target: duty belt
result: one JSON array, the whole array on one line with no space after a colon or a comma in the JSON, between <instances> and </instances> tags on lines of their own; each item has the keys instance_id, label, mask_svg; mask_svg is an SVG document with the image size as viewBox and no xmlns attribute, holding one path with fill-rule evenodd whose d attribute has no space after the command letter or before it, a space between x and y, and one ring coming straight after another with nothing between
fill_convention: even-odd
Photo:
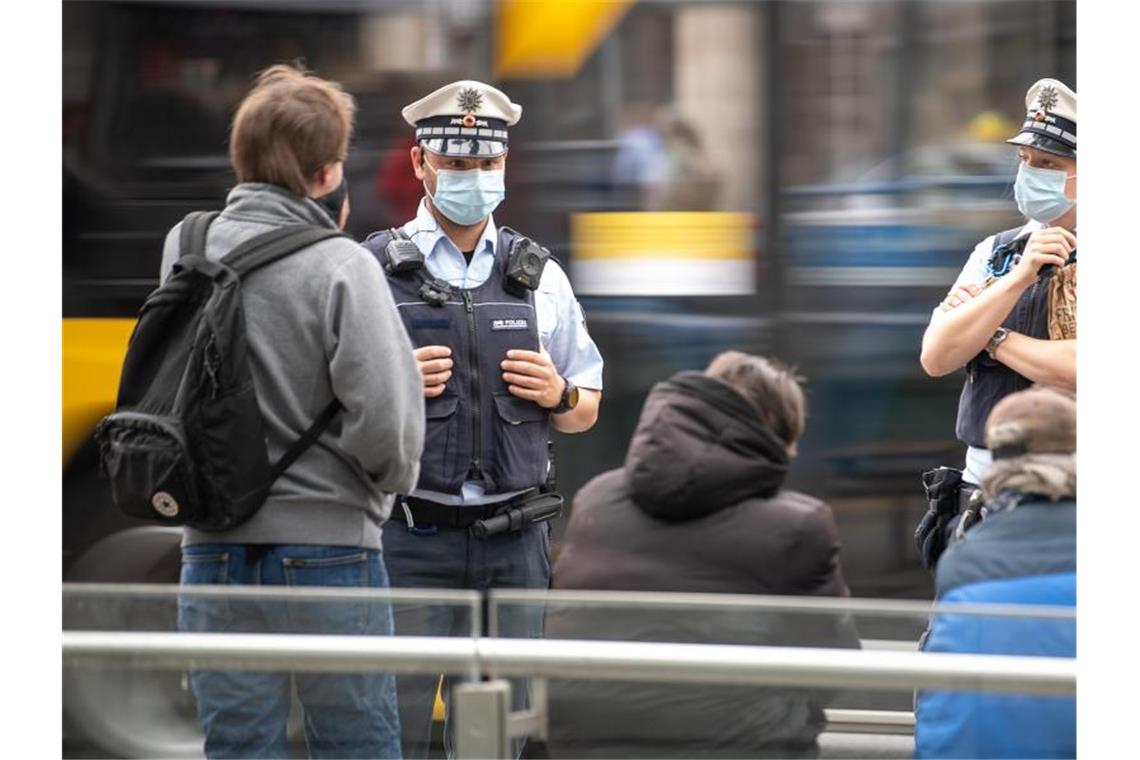
<instances>
[{"instance_id":1,"label":"duty belt","mask_svg":"<svg viewBox=\"0 0 1140 760\"><path fill-rule=\"evenodd\" d=\"M406 523L411 527L428 527L433 526L457 529L467 529L479 521L491 518L510 510L519 503L532 497L539 489L531 489L509 499L490 504L469 506L443 504L412 496L399 497L397 507L392 510L392 517Z\"/></svg>"}]
</instances>

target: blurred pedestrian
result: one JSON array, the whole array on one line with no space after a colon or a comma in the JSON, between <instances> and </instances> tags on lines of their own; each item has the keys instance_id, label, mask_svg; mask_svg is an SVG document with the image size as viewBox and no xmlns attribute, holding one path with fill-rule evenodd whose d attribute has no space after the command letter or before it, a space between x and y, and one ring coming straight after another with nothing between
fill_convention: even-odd
<instances>
[{"instance_id":1,"label":"blurred pedestrian","mask_svg":"<svg viewBox=\"0 0 1140 760\"><path fill-rule=\"evenodd\" d=\"M965 366L966 379L959 403L956 436L968 447L964 469L941 468L924 476L933 508L915 536L928 568L955 534L959 511L967 510L992 461L983 441L984 422L997 401L1036 382L1076 390L1076 148L1077 94L1057 79L1041 79L1030 88L1026 96L1027 117L1019 133L1006 141L1016 146L1020 163L1014 190L1018 208L1028 221L1024 225L992 235L977 245L951 290L933 313L922 343L921 364L930 376L943 376Z\"/></svg>"},{"instance_id":2,"label":"blurred pedestrian","mask_svg":"<svg viewBox=\"0 0 1140 760\"><path fill-rule=\"evenodd\" d=\"M826 503L783 486L805 424L805 400L795 373L773 360L730 350L716 357L705 372L684 371L654 386L645 403L623 467L597 476L579 491L554 573L555 589L849 596L839 561L840 541L832 513ZM550 750L557 757L794 757L816 757L816 739L825 724L823 710L834 693L819 690L719 686L715 687L602 683L559 679L550 683ZM574 608L550 609L545 630L550 638L631 640L782 646L859 647L857 634L846 616L670 610Z\"/></svg>"},{"instance_id":3,"label":"blurred pedestrian","mask_svg":"<svg viewBox=\"0 0 1140 760\"><path fill-rule=\"evenodd\" d=\"M672 116L665 134L666 167L663 185L657 205L661 210L678 211L698 211L717 209L720 180L707 153L704 149L698 133L690 123L678 116Z\"/></svg>"},{"instance_id":4,"label":"blurred pedestrian","mask_svg":"<svg viewBox=\"0 0 1140 760\"><path fill-rule=\"evenodd\" d=\"M981 484L988 516L942 555L935 574L936 601L1076 607L1076 402L1070 395L1053 389L1036 387L1010 394L996 404L986 423L986 441L994 460ZM916 756L922 758L969 757L1071 758L1076 756L1076 711L1074 698L942 691L920 692L916 703ZM1062 657L1076 657L1076 621L1041 618L936 614L923 644L923 651L980 654Z\"/></svg>"},{"instance_id":5,"label":"blurred pedestrian","mask_svg":"<svg viewBox=\"0 0 1140 760\"><path fill-rule=\"evenodd\" d=\"M416 177L407 160L408 152L417 145L413 137L405 135L398 139L379 162L374 182L374 191L386 214L385 224L394 225L416 214L422 195L422 183Z\"/></svg>"},{"instance_id":6,"label":"blurred pedestrian","mask_svg":"<svg viewBox=\"0 0 1140 760\"><path fill-rule=\"evenodd\" d=\"M627 107L623 114L623 125L618 137L618 145L612 169L611 178L617 196L616 201L619 208L634 210L646 210L659 207L669 165L664 136L660 127L660 119L656 109L650 104L636 103Z\"/></svg>"},{"instance_id":7,"label":"blurred pedestrian","mask_svg":"<svg viewBox=\"0 0 1140 760\"><path fill-rule=\"evenodd\" d=\"M518 588L549 588L549 506L561 501L550 493L549 428L565 433L585 432L596 423L601 396L603 363L565 273L544 248L513 229L497 226L492 213L504 198L509 128L520 119L522 108L497 89L476 80L450 83L402 109L403 118L415 129L416 145L409 150L411 166L425 193L415 217L401 228L373 233L364 244L382 261L421 370L428 429L419 479L384 530L384 545L394 587L461 589ZM437 677L409 676L399 682L405 756L424 757L429 745ZM464 632L458 610L431 607L397 612L397 631L416 635L456 635ZM533 609L501 619L503 635L536 637L542 634L542 610ZM527 705L526 681L516 679L511 688L516 710ZM488 522L513 514L508 531L487 534ZM443 695L449 701L450 679L446 680Z\"/></svg>"},{"instance_id":8,"label":"blurred pedestrian","mask_svg":"<svg viewBox=\"0 0 1140 760\"><path fill-rule=\"evenodd\" d=\"M241 283L250 360L271 461L280 462L288 451L299 455L275 481L261 509L236 528L215 532L184 530L181 578L182 587L201 585L386 588L389 582L381 551L381 526L393 507L393 493L408 490L417 478L424 430L421 379L388 286L373 255L349 239L339 235L269 263ZM288 66L274 66L262 72L233 117L229 153L239 183L228 195L224 209L206 231L205 256L216 262L247 241L284 228L344 228L349 206L343 172L356 105L339 85ZM314 757L400 757L395 681L392 675L194 670L190 677L205 735L205 752L210 758L290 757L286 727L295 686L302 710L308 751ZM373 600L327 602L219 597L185 592L180 596L178 625L182 631L392 635L393 624L390 606ZM165 278L180 256L181 224L167 236L161 269Z\"/></svg>"}]
</instances>

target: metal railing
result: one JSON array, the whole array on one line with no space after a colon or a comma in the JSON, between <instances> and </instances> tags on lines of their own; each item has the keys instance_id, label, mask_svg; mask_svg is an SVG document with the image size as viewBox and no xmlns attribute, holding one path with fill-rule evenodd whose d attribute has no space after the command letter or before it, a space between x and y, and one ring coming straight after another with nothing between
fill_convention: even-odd
<instances>
[{"instance_id":1,"label":"metal railing","mask_svg":"<svg viewBox=\"0 0 1140 760\"><path fill-rule=\"evenodd\" d=\"M64 666L112 665L160 669L211 668L340 672L450 673L496 679L459 684L455 690L455 738L458 757L507 757L512 736L546 737L546 678L651 682L878 689L940 689L1070 696L1076 693L1076 661L1062 658L906 652L889 649L861 650L724 645L536 639L268 634L157 633L87 631L66 631L63 635ZM913 731L914 715L881 711L829 710L829 729L905 733ZM521 713L510 713L508 676L535 678L532 709Z\"/></svg>"},{"instance_id":2,"label":"metal railing","mask_svg":"<svg viewBox=\"0 0 1140 760\"><path fill-rule=\"evenodd\" d=\"M944 689L1044 695L1075 695L1076 661L1062 658L761 646L567 640L392 636L388 637L276 634L160 633L69 631L63 634L64 664L114 664L161 669L228 667L255 670L298 670L334 672L458 673L473 670L481 675L651 682L879 689Z\"/></svg>"},{"instance_id":3,"label":"metal railing","mask_svg":"<svg viewBox=\"0 0 1140 760\"><path fill-rule=\"evenodd\" d=\"M485 595L469 591L427 592L412 590L314 589L68 584L63 591L73 613L63 640L65 665L170 670L217 668L336 672L445 673L473 681L454 688L455 737L462 756L493 756L514 737L546 738L548 719L546 677L673 683L904 690L929 688L1041 694L1072 694L1075 688L1075 662L1069 659L921 653L913 640L863 638L861 650L681 643L501 638L500 611L518 605L586 612L683 610L713 613L867 616L902 624L876 628L878 633L913 635L909 621L926 626L932 616L952 614L1075 623L1075 609L1018 605L945 604L906 600L829 599L770 596L669 593L495 590ZM187 597L273 603L368 602L403 604L444 604L464 611L469 619L468 635L458 637L377 637L257 633L253 634L168 633L173 608L168 603ZM912 735L916 719L911 711L826 709L826 732ZM530 710L511 714L507 676L530 678ZM117 628L143 625L132 632L76 629L102 628L113 619Z\"/></svg>"},{"instance_id":4,"label":"metal railing","mask_svg":"<svg viewBox=\"0 0 1140 760\"><path fill-rule=\"evenodd\" d=\"M577 609L587 608L654 609L677 607L694 610L730 610L746 612L766 612L869 615L884 617L928 619L931 615L948 614L986 617L1058 620L1076 620L1076 610L1071 607L1006 603L935 602L900 599L875 599L848 597L806 597L802 596L671 592L601 591L493 589L488 592L492 607L490 620L494 631L495 608L504 604L535 604L572 606Z\"/></svg>"}]
</instances>

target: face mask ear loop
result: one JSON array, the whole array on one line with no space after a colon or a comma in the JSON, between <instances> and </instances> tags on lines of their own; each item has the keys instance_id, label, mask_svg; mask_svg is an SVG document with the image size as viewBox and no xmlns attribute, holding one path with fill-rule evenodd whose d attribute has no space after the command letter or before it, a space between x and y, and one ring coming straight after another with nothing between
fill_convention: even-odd
<instances>
[{"instance_id":1,"label":"face mask ear loop","mask_svg":"<svg viewBox=\"0 0 1140 760\"><path fill-rule=\"evenodd\" d=\"M438 183L438 171L433 168L426 158L426 152L422 152L421 155L423 164L426 169L431 171L437 178ZM433 195L426 184L426 177L422 182L423 187L428 198L434 203L435 200ZM425 151L422 147L420 151Z\"/></svg>"}]
</instances>

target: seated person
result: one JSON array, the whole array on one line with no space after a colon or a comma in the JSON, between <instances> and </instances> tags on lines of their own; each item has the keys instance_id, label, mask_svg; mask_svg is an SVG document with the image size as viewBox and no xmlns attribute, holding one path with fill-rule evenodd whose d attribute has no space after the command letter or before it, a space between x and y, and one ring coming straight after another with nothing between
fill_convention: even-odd
<instances>
[{"instance_id":1,"label":"seated person","mask_svg":"<svg viewBox=\"0 0 1140 760\"><path fill-rule=\"evenodd\" d=\"M747 594L849 595L839 564L839 537L830 507L815 498L781 488L805 425L805 398L794 374L773 360L732 351L716 356L706 372L684 371L654 387L647 398L623 468L599 475L578 492L554 576L553 588ZM816 738L824 725L823 708L835 694L818 690L764 687L550 681L550 748L555 757L817 756ZM545 636L556 638L858 648L858 637L848 617L838 615L679 609L656 610L549 608Z\"/></svg>"},{"instance_id":2,"label":"seated person","mask_svg":"<svg viewBox=\"0 0 1140 760\"><path fill-rule=\"evenodd\" d=\"M986 443L993 455L993 465L981 484L986 504L986 516L943 554L935 570L936 601L945 602L1076 606L1076 402L1060 391L1035 387L1006 396L996 405L987 420ZM922 758L969 757L1076 757L1076 701L1069 697L1031 697L1014 694L921 691L916 702L916 756ZM1022 619L941 614L934 617L923 651L1032 656L1075 657L1076 622L1035 618Z\"/></svg>"}]
</instances>

